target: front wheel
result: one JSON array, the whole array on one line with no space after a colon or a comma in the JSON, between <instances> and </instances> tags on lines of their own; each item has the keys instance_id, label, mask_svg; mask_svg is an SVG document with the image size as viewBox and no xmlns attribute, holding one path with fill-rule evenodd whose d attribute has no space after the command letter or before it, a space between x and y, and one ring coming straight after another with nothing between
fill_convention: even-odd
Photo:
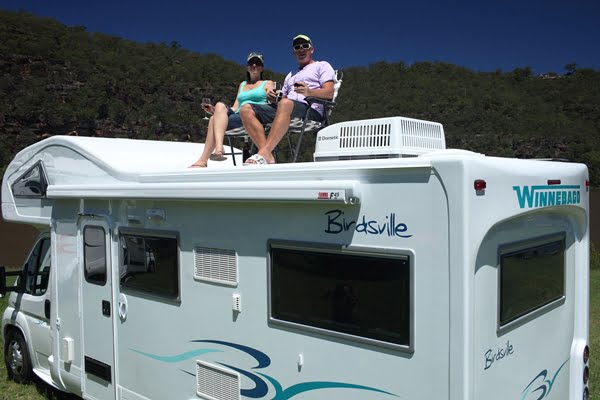
<instances>
[{"instance_id":1,"label":"front wheel","mask_svg":"<svg viewBox=\"0 0 600 400\"><path fill-rule=\"evenodd\" d=\"M5 362L8 376L16 382L21 383L28 382L32 376L32 367L26 343L22 335L14 330L8 333L5 344Z\"/></svg>"}]
</instances>

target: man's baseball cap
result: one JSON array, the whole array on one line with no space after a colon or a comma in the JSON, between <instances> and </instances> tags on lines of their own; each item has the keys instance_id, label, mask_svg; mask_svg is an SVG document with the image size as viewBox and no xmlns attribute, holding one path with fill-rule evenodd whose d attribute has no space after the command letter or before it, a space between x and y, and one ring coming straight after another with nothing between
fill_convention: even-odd
<instances>
[{"instance_id":1,"label":"man's baseball cap","mask_svg":"<svg viewBox=\"0 0 600 400\"><path fill-rule=\"evenodd\" d=\"M312 42L310 38L307 35L301 34L297 35L293 38L292 46L293 45L297 42L295 41L303 40L311 44L312 44Z\"/></svg>"},{"instance_id":2,"label":"man's baseball cap","mask_svg":"<svg viewBox=\"0 0 600 400\"><path fill-rule=\"evenodd\" d=\"M263 64L264 62L263 56L261 53L255 52L251 52L247 57L247 61L249 61L254 58L255 58L259 59Z\"/></svg>"}]
</instances>

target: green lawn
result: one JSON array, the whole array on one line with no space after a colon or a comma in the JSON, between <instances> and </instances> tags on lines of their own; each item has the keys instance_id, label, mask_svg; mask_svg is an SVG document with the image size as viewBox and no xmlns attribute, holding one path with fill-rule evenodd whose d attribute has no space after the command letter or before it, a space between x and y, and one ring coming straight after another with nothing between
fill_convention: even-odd
<instances>
[{"instance_id":1,"label":"green lawn","mask_svg":"<svg viewBox=\"0 0 600 400\"><path fill-rule=\"evenodd\" d=\"M35 400L52 399L61 400L72 399L72 396L63 396L55 391L49 390L48 386L38 380L34 380L33 384L25 385L16 384L7 379L3 356L2 361L0 364L0 400ZM590 308L590 334L591 364L593 367L597 359L596 354L600 353L600 252L592 251L592 268L590 278L590 291L591 295ZM600 374L597 369L591 368L590 377L590 399L600 399ZM0 314L4 310L7 304L7 297L0 298ZM4 344L0 336L0 343L3 350Z\"/></svg>"}]
</instances>

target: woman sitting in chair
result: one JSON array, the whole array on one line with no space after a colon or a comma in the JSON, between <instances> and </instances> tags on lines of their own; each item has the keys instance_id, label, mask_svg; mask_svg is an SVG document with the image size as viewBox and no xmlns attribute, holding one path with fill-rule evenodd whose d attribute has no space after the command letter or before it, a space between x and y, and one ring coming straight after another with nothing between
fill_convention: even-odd
<instances>
[{"instance_id":1,"label":"woman sitting in chair","mask_svg":"<svg viewBox=\"0 0 600 400\"><path fill-rule=\"evenodd\" d=\"M239 113L241 106L245 104L267 104L267 91L274 90L274 83L269 80L263 80L263 73L264 67L262 54L255 52L251 52L247 58L247 66L246 81L241 82L238 89L238 93L234 104L230 107L220 101L215 107L209 104L203 104L203 108L205 112L214 114L209 119L207 134L203 153L197 161L193 163L190 167L206 167L209 159L216 161L222 161L226 159L223 155L223 145L225 130L234 129L242 126L241 119Z\"/></svg>"}]
</instances>

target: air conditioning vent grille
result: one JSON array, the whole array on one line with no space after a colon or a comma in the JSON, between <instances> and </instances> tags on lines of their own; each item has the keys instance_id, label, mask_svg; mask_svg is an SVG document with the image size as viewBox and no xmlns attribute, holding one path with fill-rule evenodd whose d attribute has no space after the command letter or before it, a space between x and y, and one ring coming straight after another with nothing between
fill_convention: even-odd
<instances>
[{"instance_id":1,"label":"air conditioning vent grille","mask_svg":"<svg viewBox=\"0 0 600 400\"><path fill-rule=\"evenodd\" d=\"M340 148L348 149L353 148L363 148L367 147L376 148L387 148L390 143L391 124L374 124L372 125L346 126L342 126L340 130L339 144Z\"/></svg>"},{"instance_id":2,"label":"air conditioning vent grille","mask_svg":"<svg viewBox=\"0 0 600 400\"><path fill-rule=\"evenodd\" d=\"M196 364L197 396L209 400L240 400L240 388L239 375L234 372L226 370L218 366L213 365L197 360Z\"/></svg>"},{"instance_id":3,"label":"air conditioning vent grille","mask_svg":"<svg viewBox=\"0 0 600 400\"><path fill-rule=\"evenodd\" d=\"M195 279L232 285L234 286L238 284L238 276L237 257L234 250L212 248L195 246L194 249L194 277Z\"/></svg>"}]
</instances>

